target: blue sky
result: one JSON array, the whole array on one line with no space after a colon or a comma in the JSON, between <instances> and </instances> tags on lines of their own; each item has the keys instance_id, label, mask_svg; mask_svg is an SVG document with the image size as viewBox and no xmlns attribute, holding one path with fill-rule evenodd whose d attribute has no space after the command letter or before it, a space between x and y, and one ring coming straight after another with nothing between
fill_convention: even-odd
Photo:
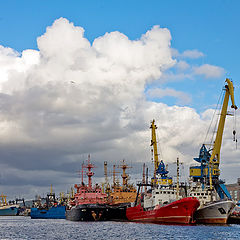
<instances>
[{"instance_id":1,"label":"blue sky","mask_svg":"<svg viewBox=\"0 0 240 240\"><path fill-rule=\"evenodd\" d=\"M10 47L20 52L26 49L37 49L37 44L36 39L46 31L46 27L50 26L57 18L64 17L71 21L77 26L82 26L85 30L85 35L91 42L96 38L103 35L107 32L117 31L121 32L133 40L137 39L154 25L159 25L170 30L172 37L172 47L178 50L180 53L190 49L196 49L204 54L204 57L197 59L192 59L190 63L194 65L209 64L220 67L225 70L226 74L218 78L210 79L204 79L201 77L196 77L190 81L180 81L169 84L164 87L170 87L180 91L184 91L192 96L192 102L187 104L194 107L199 111L203 111L206 107L214 104L219 95L226 76L232 78L236 86L236 90L239 94L239 75L238 70L240 50L239 46L240 32L239 24L240 20L239 9L240 11L240 2L236 0L189 1L185 0L181 1L176 0L166 1L134 1L80 1L74 0L68 1L54 0L48 1L44 0L38 1L5 1L1 0L0 25L0 44L6 47ZM175 99L170 97L166 97L160 100L170 105L176 103ZM203 98L200 92L206 93L211 96L211 100Z\"/></svg>"},{"instance_id":2,"label":"blue sky","mask_svg":"<svg viewBox=\"0 0 240 240\"><path fill-rule=\"evenodd\" d=\"M240 1L236 0L150 0L146 1L140 0L103 1L97 0L40 0L0 0L0 127L2 134L0 134L0 183L5 187L3 191L10 195L20 191L29 195L46 190L52 182L59 191L63 191L77 181L73 174L79 169L79 164L90 153L98 167L96 177L103 177L103 159L116 164L124 158L136 164L134 169L135 174L139 174L143 162L149 162L150 120L156 119L166 163L174 162L177 156L188 165L192 163L193 157L197 157L212 114L211 110L217 102L227 76L234 81L236 105L240 105L240 76L239 72L240 40ZM239 152L232 140L232 121L228 121L224 134L223 145L223 178L233 183L239 175ZM168 30L171 35L170 48ZM85 30L83 37L80 26ZM237 125L240 124L238 116Z\"/></svg>"}]
</instances>

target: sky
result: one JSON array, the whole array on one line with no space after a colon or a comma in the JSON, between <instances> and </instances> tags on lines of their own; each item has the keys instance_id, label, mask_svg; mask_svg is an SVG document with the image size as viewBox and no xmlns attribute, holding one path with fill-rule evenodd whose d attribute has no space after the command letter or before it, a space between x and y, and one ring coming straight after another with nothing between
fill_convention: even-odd
<instances>
[{"instance_id":1,"label":"sky","mask_svg":"<svg viewBox=\"0 0 240 240\"><path fill-rule=\"evenodd\" d=\"M234 84L236 106L240 101L239 46L240 32L239 23L240 2L236 0L168 1L134 1L61 0L9 1L0 0L0 139L0 192L4 192L11 198L18 196L29 198L46 193L52 183L56 192L65 192L79 180L78 173L82 162L90 153L92 161L96 166L94 182L103 182L103 162L107 160L110 168L124 159L134 168L129 169L132 182L141 179L142 164L146 163L152 169L150 145L150 121L156 119L158 140L161 158L169 165L173 176L176 170L171 166L178 156L184 164L183 175L187 178L189 165L194 164L193 158L198 156L200 148L203 143L226 78L231 78ZM231 116L227 117L222 146L220 163L221 177L228 183L236 182L239 175L239 147L237 148L232 136L233 127L239 129L239 114L237 110L235 118ZM214 133L211 129L209 138Z\"/></svg>"}]
</instances>

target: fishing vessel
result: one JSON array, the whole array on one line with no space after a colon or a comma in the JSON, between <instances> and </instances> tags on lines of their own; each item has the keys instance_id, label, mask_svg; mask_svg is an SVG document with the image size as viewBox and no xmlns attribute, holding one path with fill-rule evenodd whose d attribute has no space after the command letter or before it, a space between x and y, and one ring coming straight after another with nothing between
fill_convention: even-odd
<instances>
[{"instance_id":1,"label":"fishing vessel","mask_svg":"<svg viewBox=\"0 0 240 240\"><path fill-rule=\"evenodd\" d=\"M234 89L233 84L231 80L227 78L225 82L227 82L223 90L224 92L223 97L224 97L219 120L217 125L216 123L217 129L215 139L212 144L207 144L210 146L208 150L205 143L203 144L200 150L199 157L193 159L201 165L191 166L190 169L190 177L192 181L197 185L193 188L190 188L190 196L194 196L198 198L201 203L200 208L196 211L195 216L197 222L202 223L211 223L215 224L218 223L225 224L231 212L235 205L223 181L219 178L220 174L219 163L220 165L220 152L222 141L223 132L227 113L227 109L229 100L231 98L232 103L231 107L235 110L237 109L234 99ZM234 136L233 140L236 141L235 135L237 131L233 130L233 134Z\"/></svg>"},{"instance_id":2,"label":"fishing vessel","mask_svg":"<svg viewBox=\"0 0 240 240\"><path fill-rule=\"evenodd\" d=\"M16 216L18 214L19 206L18 204L12 203L7 203L7 199L6 201L7 196L3 194L1 194L0 197L0 216Z\"/></svg>"},{"instance_id":3,"label":"fishing vessel","mask_svg":"<svg viewBox=\"0 0 240 240\"><path fill-rule=\"evenodd\" d=\"M45 200L45 203L43 205L41 201L36 201L35 200L34 205L31 209L30 213L31 219L65 219L65 215L66 207L65 205L59 204L55 197L55 193L52 192L52 185L51 187L51 191L44 200Z\"/></svg>"},{"instance_id":4,"label":"fishing vessel","mask_svg":"<svg viewBox=\"0 0 240 240\"><path fill-rule=\"evenodd\" d=\"M194 213L200 204L196 197L181 197L179 194L179 185L178 183L177 188L173 186L171 177L168 177L168 172L163 161L159 162L158 157L156 137L156 127L154 119L151 124L152 134L151 146L153 146L154 158L154 177L149 185L146 179L146 183L142 183L138 184L138 191L136 200L134 206L127 208L126 215L129 221L133 221L140 222L163 223L167 223L188 224L193 222L193 217ZM140 189L142 186L147 187L152 187L148 191L145 187L145 191L138 200Z\"/></svg>"},{"instance_id":5,"label":"fishing vessel","mask_svg":"<svg viewBox=\"0 0 240 240\"><path fill-rule=\"evenodd\" d=\"M193 223L193 215L199 205L197 198L191 197L183 198L176 201L176 196L175 191L168 189L160 189L154 188L152 192L145 196L141 199L141 203L132 207L128 208L126 213L128 220L133 221L139 222L162 223L169 223L186 224Z\"/></svg>"},{"instance_id":6,"label":"fishing vessel","mask_svg":"<svg viewBox=\"0 0 240 240\"><path fill-rule=\"evenodd\" d=\"M107 201L107 194L103 192L101 187L97 183L93 188L92 183L92 179L91 179L94 174L91 169L95 167L90 161L90 155L88 155L88 162L86 166L82 164L82 184L75 184L76 192L74 195L74 200L69 203L66 212L66 219L73 221L99 221L106 220L106 213L107 209L106 205ZM83 181L83 175L84 169L87 169L88 185L85 185Z\"/></svg>"}]
</instances>

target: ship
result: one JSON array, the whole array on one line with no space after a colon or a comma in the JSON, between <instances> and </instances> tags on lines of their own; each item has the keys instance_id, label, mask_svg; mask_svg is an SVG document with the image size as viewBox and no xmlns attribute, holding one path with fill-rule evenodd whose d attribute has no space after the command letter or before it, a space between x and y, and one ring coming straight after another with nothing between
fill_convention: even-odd
<instances>
[{"instance_id":1,"label":"ship","mask_svg":"<svg viewBox=\"0 0 240 240\"><path fill-rule=\"evenodd\" d=\"M97 184L94 186L92 186L92 179L91 179L94 174L91 169L95 167L90 161L90 155L88 155L88 160L87 165L82 164L82 180L81 184L75 184L74 186L76 190L73 201L70 201L67 207L66 214L66 219L72 221L102 221L106 220L106 212L108 211L107 206L107 194L103 192L102 188ZM87 169L88 185L85 185L83 181L83 175L84 169Z\"/></svg>"},{"instance_id":2,"label":"ship","mask_svg":"<svg viewBox=\"0 0 240 240\"><path fill-rule=\"evenodd\" d=\"M224 92L220 116L218 123L219 124L215 124L217 129L215 139L212 137L213 143L208 144L211 147L207 148L207 144L202 145L200 149L199 157L193 159L201 165L190 166L190 177L192 182L195 183L195 186L190 188L190 196L194 196L198 198L201 204L198 210L196 211L195 216L197 223L220 224L226 224L230 214L235 205L224 183L220 178L220 171L219 167L220 161L220 152L226 116L228 114L227 110L228 104L230 97L232 103L231 108L237 110L234 99L234 89L233 84L231 80L227 78L225 82L227 82L223 89ZM237 131L233 130L233 140L237 142L235 135Z\"/></svg>"},{"instance_id":3,"label":"ship","mask_svg":"<svg viewBox=\"0 0 240 240\"><path fill-rule=\"evenodd\" d=\"M6 201L7 196L3 194L1 194L0 197L0 216L14 216L18 215L19 207L19 205L14 203L14 202L7 203L7 199Z\"/></svg>"},{"instance_id":4,"label":"ship","mask_svg":"<svg viewBox=\"0 0 240 240\"><path fill-rule=\"evenodd\" d=\"M226 224L231 212L235 205L233 201L231 200L226 199L224 200L212 201L208 203L207 203L201 207L196 211L195 216L194 216L198 223L217 224Z\"/></svg>"},{"instance_id":5,"label":"ship","mask_svg":"<svg viewBox=\"0 0 240 240\"><path fill-rule=\"evenodd\" d=\"M31 209L30 213L31 219L65 219L66 206L63 204L58 203L57 199L56 201L55 193L52 192L52 185L51 187L51 191L48 195L47 193L47 197L43 199L45 202L46 203L42 204L42 199L38 201L34 201L33 206Z\"/></svg>"},{"instance_id":6,"label":"ship","mask_svg":"<svg viewBox=\"0 0 240 240\"><path fill-rule=\"evenodd\" d=\"M116 171L116 165L113 165L113 183L111 187L109 185L107 175L107 162L104 162L105 187L105 193L106 191L108 197L107 204L106 219L112 221L116 220L117 221L123 221L127 220L126 215L126 211L127 207L130 207L133 202L135 202L137 191L133 184L129 183L130 176L126 172L127 169L132 167L127 165L124 159L123 159L121 163L118 167L122 169L122 175L121 173L122 181L122 185L120 184L118 180L116 180L116 173L120 173Z\"/></svg>"},{"instance_id":7,"label":"ship","mask_svg":"<svg viewBox=\"0 0 240 240\"><path fill-rule=\"evenodd\" d=\"M154 176L150 184L146 178L146 183L139 183L137 195L134 205L126 209L126 215L128 220L138 222L159 223L182 224L189 224L194 222L193 217L195 212L200 204L196 197L183 197L179 195L179 184L178 182L177 187L173 186L171 177L168 177L168 171L166 170L164 162L161 160L159 163L158 157L156 137L156 130L155 119L151 123L152 135L151 146L153 146L154 158ZM145 187L145 191L141 195L139 200L140 187ZM147 187L151 187L148 191Z\"/></svg>"},{"instance_id":8,"label":"ship","mask_svg":"<svg viewBox=\"0 0 240 240\"><path fill-rule=\"evenodd\" d=\"M199 202L196 198L192 197L188 197L176 200L176 195L175 191L168 189L162 189L154 188L150 194L150 192L141 199L141 203L132 207L127 208L127 212L126 213L128 220L137 222L154 223L167 223L184 224L188 224L193 223L193 217L194 213L199 206Z\"/></svg>"},{"instance_id":9,"label":"ship","mask_svg":"<svg viewBox=\"0 0 240 240\"><path fill-rule=\"evenodd\" d=\"M200 205L194 215L194 219L196 219L197 223L214 224L226 224L230 214L235 205L233 201L228 199L218 200L216 191L211 191L209 187L202 188L202 187L199 182L195 186L190 188L190 191L189 196L195 197L199 199Z\"/></svg>"}]
</instances>

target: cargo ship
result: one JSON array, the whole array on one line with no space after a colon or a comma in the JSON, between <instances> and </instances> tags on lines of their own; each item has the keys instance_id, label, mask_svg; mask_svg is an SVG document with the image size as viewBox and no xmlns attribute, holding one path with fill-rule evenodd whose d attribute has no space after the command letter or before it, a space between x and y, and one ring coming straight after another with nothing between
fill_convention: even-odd
<instances>
[{"instance_id":1,"label":"cargo ship","mask_svg":"<svg viewBox=\"0 0 240 240\"><path fill-rule=\"evenodd\" d=\"M222 94L223 98L220 116L218 124L214 124L217 128L215 139L213 135L211 138L213 140L211 144L203 144L200 150L199 157L193 159L197 162L201 164L194 166L190 166L190 177L192 182L195 183L195 186L190 188L190 195L198 198L201 204L199 208L195 214L196 221L199 223L222 224L226 224L229 216L235 204L232 200L231 196L226 187L223 181L219 178L220 174L219 163L220 165L220 153L222 141L223 133L227 111L228 104L230 97L232 102L231 106L235 111L237 107L234 100L234 89L233 84L231 80L227 78L225 87L223 88L224 94ZM233 140L236 141L235 135L237 131L233 130ZM208 145L209 148L205 147Z\"/></svg>"},{"instance_id":2,"label":"cargo ship","mask_svg":"<svg viewBox=\"0 0 240 240\"><path fill-rule=\"evenodd\" d=\"M34 205L31 209L30 213L31 219L65 219L65 216L66 206L58 203L55 197L55 193L52 192L52 188L51 186L51 191L44 200L45 200L45 203L42 205L41 201L36 201L35 200Z\"/></svg>"},{"instance_id":3,"label":"cargo ship","mask_svg":"<svg viewBox=\"0 0 240 240\"><path fill-rule=\"evenodd\" d=\"M160 223L189 224L194 222L193 217L194 213L200 205L199 201L194 197L184 197L184 198L179 195L179 184L177 184L177 187L173 186L171 177L168 177L168 171L166 170L164 162L161 160L159 163L158 157L156 137L156 127L154 119L151 124L152 134L151 146L153 146L154 158L154 176L150 184L146 180L146 183L142 183L138 184L138 191L136 200L134 206L127 208L126 215L129 221L134 221L139 222ZM138 199L140 188L144 186L145 187L152 187L148 190L145 188L145 192L141 194L140 199Z\"/></svg>"},{"instance_id":4,"label":"cargo ship","mask_svg":"<svg viewBox=\"0 0 240 240\"><path fill-rule=\"evenodd\" d=\"M75 184L76 191L73 201L69 202L66 212L66 219L72 221L101 221L106 220L106 216L107 206L106 208L107 200L107 194L103 192L101 187L97 183L93 188L92 183L92 179L91 179L94 174L91 169L95 167L90 161L90 155L88 155L88 160L87 165L82 164L82 184ZM83 175L84 169L87 169L88 185L85 185L83 181Z\"/></svg>"},{"instance_id":5,"label":"cargo ship","mask_svg":"<svg viewBox=\"0 0 240 240\"><path fill-rule=\"evenodd\" d=\"M12 203L8 204L6 198L8 197L5 195L1 194L0 197L0 216L16 216L18 213L19 209L19 205L17 204Z\"/></svg>"},{"instance_id":6,"label":"cargo ship","mask_svg":"<svg viewBox=\"0 0 240 240\"><path fill-rule=\"evenodd\" d=\"M113 183L111 187L109 185L107 175L107 162L104 162L105 187L105 191L107 194L108 198L106 207L107 207L106 215L106 219L112 221L116 220L117 221L123 221L127 220L126 215L126 209L131 206L131 203L135 202L137 191L133 184L129 183L130 178L129 174L126 173L126 169L131 168L130 166L126 164L125 160L123 159L121 163L121 164L117 167L122 169L122 175L121 173L122 180L122 184L120 184L118 180L116 178L116 173L120 173L116 171L116 165L113 165Z\"/></svg>"}]
</instances>

